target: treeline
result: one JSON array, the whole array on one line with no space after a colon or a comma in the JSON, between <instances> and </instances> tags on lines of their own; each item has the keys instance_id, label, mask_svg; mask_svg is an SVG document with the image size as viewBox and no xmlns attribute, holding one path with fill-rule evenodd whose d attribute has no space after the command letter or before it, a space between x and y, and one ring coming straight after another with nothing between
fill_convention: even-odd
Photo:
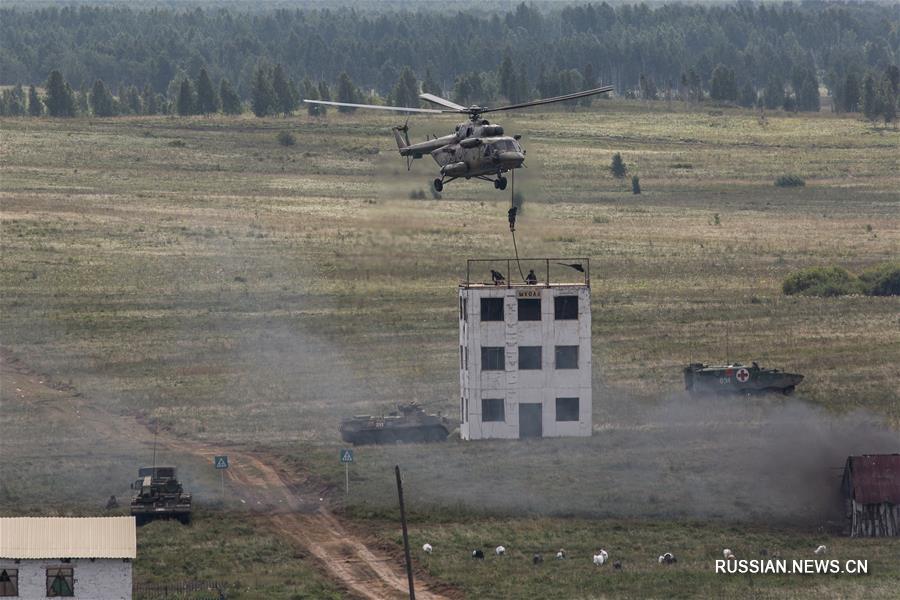
<instances>
[{"instance_id":1,"label":"treeline","mask_svg":"<svg viewBox=\"0 0 900 600\"><path fill-rule=\"evenodd\" d=\"M705 100L792 110L818 110L821 85L828 89L834 110L865 111L866 106L886 108L878 116L890 113L887 89L900 58L900 4L852 3L755 4L743 2L717 6L678 4L656 6L589 4L540 10L524 3L505 13L431 11L366 13L348 9L241 11L223 8L133 10L119 6L0 10L0 85L41 84L54 69L66 76L78 104L90 99L97 79L110 89L118 114L135 113L140 98L142 110L180 112L181 83L187 80L198 95L202 70L223 101L222 81L230 82L228 91L264 114L283 112L282 107L269 107L260 85L260 70L274 87L276 67L297 97L346 97L352 91L359 99L417 105L411 82L462 103L513 101L568 92L602 83L612 83L620 95L644 98L681 98L693 102ZM9 91L16 109L27 102L24 89Z\"/></svg>"},{"instance_id":2,"label":"treeline","mask_svg":"<svg viewBox=\"0 0 900 600\"><path fill-rule=\"evenodd\" d=\"M0 116L51 116L56 117L176 114L181 116L219 113L237 115L249 108L257 116L290 115L300 108L302 98L313 100L336 100L341 102L417 106L420 92L444 93L428 73L424 81L419 81L409 67L404 68L386 99L373 91L365 95L345 72L340 75L335 85L305 78L299 84L286 76L284 66L259 65L255 71L249 103L244 103L226 78L215 84L202 66L196 80L181 73L169 83L166 94L156 93L151 86L122 86L115 96L102 80L96 80L90 89L74 90L57 69L48 76L43 97L32 84L27 91L19 84L0 93ZM704 101L790 111L820 111L820 96L814 72L799 70L789 88L769 86L760 94L747 84L739 91L734 73L720 64L713 71L708 99L697 82L697 74L692 70L682 77L682 89L665 91L668 99L677 98L692 102ZM895 122L900 101L900 69L892 65L882 73L868 71L862 79L851 71L833 99L833 110L862 113L871 121L882 119L887 123ZM597 84L576 69L560 73L555 87L540 79L535 93L546 97L579 90ZM528 88L509 65L507 56L496 73L503 98L517 103L528 97ZM451 96L465 104L478 98L485 85L482 75L465 75L458 77ZM661 94L649 78L641 78L639 97L658 100ZM326 114L326 106L307 104L305 108L312 117ZM593 98L584 98L567 104L591 105ZM338 107L339 112L353 112L354 108Z\"/></svg>"}]
</instances>

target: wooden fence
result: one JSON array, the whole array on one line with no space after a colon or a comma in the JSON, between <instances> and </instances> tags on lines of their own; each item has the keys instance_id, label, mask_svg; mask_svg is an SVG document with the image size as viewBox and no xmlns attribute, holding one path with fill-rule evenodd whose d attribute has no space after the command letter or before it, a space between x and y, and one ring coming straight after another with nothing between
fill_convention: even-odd
<instances>
[{"instance_id":1,"label":"wooden fence","mask_svg":"<svg viewBox=\"0 0 900 600\"><path fill-rule=\"evenodd\" d=\"M233 585L223 581L198 581L193 580L168 583L133 583L133 594L134 600L220 600L227 599L229 589Z\"/></svg>"}]
</instances>

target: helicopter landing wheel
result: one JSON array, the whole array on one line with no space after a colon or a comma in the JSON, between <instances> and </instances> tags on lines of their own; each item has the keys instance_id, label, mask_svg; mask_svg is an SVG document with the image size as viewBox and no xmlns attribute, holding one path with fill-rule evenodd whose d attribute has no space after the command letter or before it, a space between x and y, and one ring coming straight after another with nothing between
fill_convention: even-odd
<instances>
[{"instance_id":1,"label":"helicopter landing wheel","mask_svg":"<svg viewBox=\"0 0 900 600\"><path fill-rule=\"evenodd\" d=\"M508 181L507 178L501 176L498 180L499 183L498 188L501 191L506 189Z\"/></svg>"},{"instance_id":2,"label":"helicopter landing wheel","mask_svg":"<svg viewBox=\"0 0 900 600\"><path fill-rule=\"evenodd\" d=\"M443 188L443 183L441 179L437 178L436 178L433 183L434 190L437 192L441 192Z\"/></svg>"}]
</instances>

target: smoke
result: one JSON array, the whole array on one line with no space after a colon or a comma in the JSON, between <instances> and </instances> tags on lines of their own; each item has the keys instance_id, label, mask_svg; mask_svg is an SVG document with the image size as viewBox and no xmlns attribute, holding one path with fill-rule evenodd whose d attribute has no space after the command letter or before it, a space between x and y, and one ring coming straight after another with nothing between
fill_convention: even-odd
<instances>
[{"instance_id":1,"label":"smoke","mask_svg":"<svg viewBox=\"0 0 900 600\"><path fill-rule=\"evenodd\" d=\"M439 452L423 446L379 449L377 476L394 461L405 470L412 504L445 508L457 506L484 513L568 515L615 517L692 518L765 521L770 523L817 524L841 518L840 481L848 454L900 452L900 436L863 411L836 416L798 400L764 397L693 397L679 393L648 407L619 398L608 405L614 411L595 424L595 434L589 439L458 442L461 447ZM599 393L594 403L610 402ZM624 407L620 417L614 407Z\"/></svg>"}]
</instances>

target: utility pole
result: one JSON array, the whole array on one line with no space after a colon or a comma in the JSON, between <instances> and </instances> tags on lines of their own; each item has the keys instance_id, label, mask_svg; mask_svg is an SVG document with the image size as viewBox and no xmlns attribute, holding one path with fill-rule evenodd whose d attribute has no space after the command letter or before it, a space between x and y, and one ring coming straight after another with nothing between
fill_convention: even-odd
<instances>
[{"instance_id":1,"label":"utility pole","mask_svg":"<svg viewBox=\"0 0 900 600\"><path fill-rule=\"evenodd\" d=\"M395 471L400 509L402 530L407 573L409 589L409 596L410 600L415 600L415 595L413 575L410 552L407 527L400 471L399 465L395 465Z\"/></svg>"}]
</instances>

